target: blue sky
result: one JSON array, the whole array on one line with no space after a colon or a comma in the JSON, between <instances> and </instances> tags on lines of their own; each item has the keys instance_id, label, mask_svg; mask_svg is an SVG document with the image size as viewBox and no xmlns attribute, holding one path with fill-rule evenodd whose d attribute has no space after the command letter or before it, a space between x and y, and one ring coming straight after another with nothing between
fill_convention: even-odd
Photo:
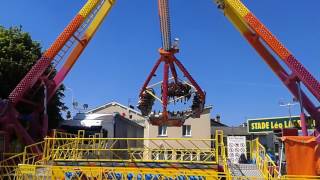
<instances>
[{"instance_id":1,"label":"blue sky","mask_svg":"<svg viewBox=\"0 0 320 180\"><path fill-rule=\"evenodd\" d=\"M278 105L280 98L289 101L292 97L288 91L257 54L210 0L171 0L170 8L171 12L172 36L181 38L180 46L181 51L177 56L200 85L207 93L207 104L214 106L212 116L220 114L223 122L232 125L238 125L248 118L289 115L287 109ZM111 12L64 82L66 86L72 88L76 99L82 103L87 103L92 108L108 102L114 100L126 105L129 98L132 104L136 104L139 90L156 60L159 56L157 50L161 45L156 0L118 0ZM319 80L320 54L318 42L320 38L320 25L318 9L320 2L315 0L304 3L300 1L285 0L251 1L243 1L248 7ZM35 40L40 41L44 49L48 47L86 1L48 0L44 1L32 0L11 0L2 2L0 14L0 25L7 27L14 25L22 25L24 30L30 33ZM71 91L66 91L65 101L69 106L71 102ZM298 107L294 107L294 113L298 114Z\"/></svg>"}]
</instances>

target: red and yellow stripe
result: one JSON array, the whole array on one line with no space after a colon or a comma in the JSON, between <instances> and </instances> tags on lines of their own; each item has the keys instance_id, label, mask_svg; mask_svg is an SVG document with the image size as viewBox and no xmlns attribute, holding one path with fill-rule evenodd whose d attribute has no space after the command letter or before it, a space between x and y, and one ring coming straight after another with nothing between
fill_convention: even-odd
<instances>
[{"instance_id":1,"label":"red and yellow stripe","mask_svg":"<svg viewBox=\"0 0 320 180\"><path fill-rule=\"evenodd\" d=\"M94 35L97 30L100 26L104 19L108 14L113 6L115 2L115 0L109 0L104 2L90 24L88 26L86 30L81 38L82 43L77 43L76 45L70 53L62 67L54 78L54 82L55 82L57 88L58 88L77 60L83 51ZM96 2L89 4L82 9L79 14L84 17L88 16L89 12L89 10L95 7L96 6Z\"/></svg>"},{"instance_id":2,"label":"red and yellow stripe","mask_svg":"<svg viewBox=\"0 0 320 180\"><path fill-rule=\"evenodd\" d=\"M88 1L84 6L72 20L58 37L56 40L44 54L44 56L52 60L61 49L65 44L71 37L79 28L91 12L96 6L98 4L99 0L88 0Z\"/></svg>"},{"instance_id":3,"label":"red and yellow stripe","mask_svg":"<svg viewBox=\"0 0 320 180\"><path fill-rule=\"evenodd\" d=\"M261 23L240 0L225 0L225 14L243 35L246 36L253 33L257 35L261 39L283 60L292 71L305 85L316 98L320 101L320 84L309 72L292 54L268 29L268 28Z\"/></svg>"},{"instance_id":4,"label":"red and yellow stripe","mask_svg":"<svg viewBox=\"0 0 320 180\"><path fill-rule=\"evenodd\" d=\"M9 94L9 99L14 105L18 103L24 95L28 89L32 88L37 81L38 81L40 77L49 66L52 61L57 54L63 47L68 41L71 37L80 27L87 17L98 4L99 0L88 0L88 1L75 17L72 20L63 31L49 48L45 52L42 56L26 75L19 83L13 91Z\"/></svg>"}]
</instances>

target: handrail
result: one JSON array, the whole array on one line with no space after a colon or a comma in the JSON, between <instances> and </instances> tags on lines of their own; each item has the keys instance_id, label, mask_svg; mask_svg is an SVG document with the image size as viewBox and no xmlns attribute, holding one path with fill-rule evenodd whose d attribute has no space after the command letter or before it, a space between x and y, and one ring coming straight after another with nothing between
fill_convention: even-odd
<instances>
[{"instance_id":1,"label":"handrail","mask_svg":"<svg viewBox=\"0 0 320 180\"><path fill-rule=\"evenodd\" d=\"M201 141L213 141L216 139L199 139L183 138L77 138L79 137L73 139L84 140L94 140L92 139L97 140L184 140ZM69 140L72 138L58 138L46 137L43 139L48 140Z\"/></svg>"},{"instance_id":2,"label":"handrail","mask_svg":"<svg viewBox=\"0 0 320 180\"><path fill-rule=\"evenodd\" d=\"M216 149L212 148L211 146L215 139L201 139L179 138L55 138L45 137L45 152L42 158L43 162L56 161L63 161L68 162L72 161L79 162L115 162L119 161L124 162L152 162L175 163L189 163L212 164L216 164L217 162ZM147 140L149 145L144 144Z\"/></svg>"},{"instance_id":3,"label":"handrail","mask_svg":"<svg viewBox=\"0 0 320 180\"><path fill-rule=\"evenodd\" d=\"M216 152L216 156L218 159L221 155L221 157L224 173L226 173L227 176L229 176L231 175L231 171L228 165L226 152L226 148L224 144L224 140L223 131L221 130L216 130L215 135L215 143L216 147L215 148ZM218 162L219 164L219 161Z\"/></svg>"},{"instance_id":4,"label":"handrail","mask_svg":"<svg viewBox=\"0 0 320 180\"><path fill-rule=\"evenodd\" d=\"M76 134L69 133L57 130L58 129L54 129L53 132L53 138L75 138L79 136Z\"/></svg>"},{"instance_id":5,"label":"handrail","mask_svg":"<svg viewBox=\"0 0 320 180\"><path fill-rule=\"evenodd\" d=\"M42 156L42 151L44 148L45 142L43 141L40 142L37 142L37 143L26 146L25 146L23 154L23 159L22 163L24 164L28 164L30 163L26 163L31 160L34 161L39 157ZM41 149L40 153L35 149ZM32 155L30 156L27 155Z\"/></svg>"},{"instance_id":6,"label":"handrail","mask_svg":"<svg viewBox=\"0 0 320 180\"><path fill-rule=\"evenodd\" d=\"M266 179L278 178L279 173L278 168L274 161L271 158L266 152L265 147L260 143L258 138L256 138L256 139L252 141L252 145L251 147L252 149L250 150L252 154L251 156L256 162L258 168Z\"/></svg>"},{"instance_id":7,"label":"handrail","mask_svg":"<svg viewBox=\"0 0 320 180\"><path fill-rule=\"evenodd\" d=\"M4 160L0 162L0 180L7 179L12 180L10 179L14 179L15 170L17 169L18 165L18 164L22 162L23 156L24 153L19 153Z\"/></svg>"}]
</instances>

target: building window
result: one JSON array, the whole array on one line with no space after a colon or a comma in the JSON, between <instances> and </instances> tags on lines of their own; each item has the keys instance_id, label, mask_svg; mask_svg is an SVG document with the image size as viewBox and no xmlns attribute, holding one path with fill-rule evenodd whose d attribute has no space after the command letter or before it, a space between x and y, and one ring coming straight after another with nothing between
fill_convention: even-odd
<instances>
[{"instance_id":1,"label":"building window","mask_svg":"<svg viewBox=\"0 0 320 180\"><path fill-rule=\"evenodd\" d=\"M184 136L191 136L191 125L183 125L182 134Z\"/></svg>"},{"instance_id":2,"label":"building window","mask_svg":"<svg viewBox=\"0 0 320 180\"><path fill-rule=\"evenodd\" d=\"M158 135L161 136L167 136L167 126L163 125L164 126L159 126L158 129Z\"/></svg>"}]
</instances>

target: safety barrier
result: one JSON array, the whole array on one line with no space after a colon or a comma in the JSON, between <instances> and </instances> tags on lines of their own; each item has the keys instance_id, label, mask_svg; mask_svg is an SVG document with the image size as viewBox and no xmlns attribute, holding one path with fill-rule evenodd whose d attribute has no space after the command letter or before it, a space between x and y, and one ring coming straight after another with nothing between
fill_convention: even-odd
<instances>
[{"instance_id":1,"label":"safety barrier","mask_svg":"<svg viewBox=\"0 0 320 180\"><path fill-rule=\"evenodd\" d=\"M251 157L255 162L258 168L266 179L271 179L280 177L279 176L279 172L278 167L275 163L266 152L266 151L265 147L261 144L260 143L258 138L250 142L250 151Z\"/></svg>"},{"instance_id":2,"label":"safety barrier","mask_svg":"<svg viewBox=\"0 0 320 180\"><path fill-rule=\"evenodd\" d=\"M15 173L17 169L19 164L42 164L42 153L44 150L46 143L43 141L31 145L25 146L24 151L21 153L17 153L12 156L7 158L4 160L0 162L0 180L8 179L10 180L15 178ZM74 138L78 136L79 134L81 135L85 132L83 131L79 131L78 135L76 135L59 131L55 130L53 130L53 137L56 138L60 137L69 138Z\"/></svg>"},{"instance_id":3,"label":"safety barrier","mask_svg":"<svg viewBox=\"0 0 320 180\"><path fill-rule=\"evenodd\" d=\"M18 153L2 153L1 156L2 154L1 161L2 161L16 155L20 154L22 152Z\"/></svg>"},{"instance_id":4,"label":"safety barrier","mask_svg":"<svg viewBox=\"0 0 320 180\"><path fill-rule=\"evenodd\" d=\"M47 162L123 162L143 162L184 163L217 164L217 156L216 151L212 146L216 140L212 139L169 138L168 138L45 138L45 145L46 143L43 159Z\"/></svg>"},{"instance_id":5,"label":"safety barrier","mask_svg":"<svg viewBox=\"0 0 320 180\"><path fill-rule=\"evenodd\" d=\"M80 130L79 129L78 134L74 134L61 131L57 130L58 129L54 129L53 132L53 133L52 137L55 138L70 138L83 137L84 135L84 130Z\"/></svg>"},{"instance_id":6,"label":"safety barrier","mask_svg":"<svg viewBox=\"0 0 320 180\"><path fill-rule=\"evenodd\" d=\"M15 170L17 169L19 162L20 164L23 160L23 158L24 154L22 153L18 154L17 154L8 158L3 161L0 162L0 180L8 179L10 180L14 178Z\"/></svg>"},{"instance_id":7,"label":"safety barrier","mask_svg":"<svg viewBox=\"0 0 320 180\"><path fill-rule=\"evenodd\" d=\"M24 151L23 153L20 153L11 157L8 158L3 161L0 162L0 179L14 179L14 175L16 170L17 169L19 164L33 164L42 158L42 153L44 145L44 141L27 146L25 146Z\"/></svg>"},{"instance_id":8,"label":"safety barrier","mask_svg":"<svg viewBox=\"0 0 320 180\"><path fill-rule=\"evenodd\" d=\"M226 148L224 144L224 140L223 131L221 130L216 130L215 137L216 142L215 140L216 146L215 144L218 160L218 164L222 164L224 173L227 175L231 175L230 168L228 166L226 152Z\"/></svg>"}]
</instances>

